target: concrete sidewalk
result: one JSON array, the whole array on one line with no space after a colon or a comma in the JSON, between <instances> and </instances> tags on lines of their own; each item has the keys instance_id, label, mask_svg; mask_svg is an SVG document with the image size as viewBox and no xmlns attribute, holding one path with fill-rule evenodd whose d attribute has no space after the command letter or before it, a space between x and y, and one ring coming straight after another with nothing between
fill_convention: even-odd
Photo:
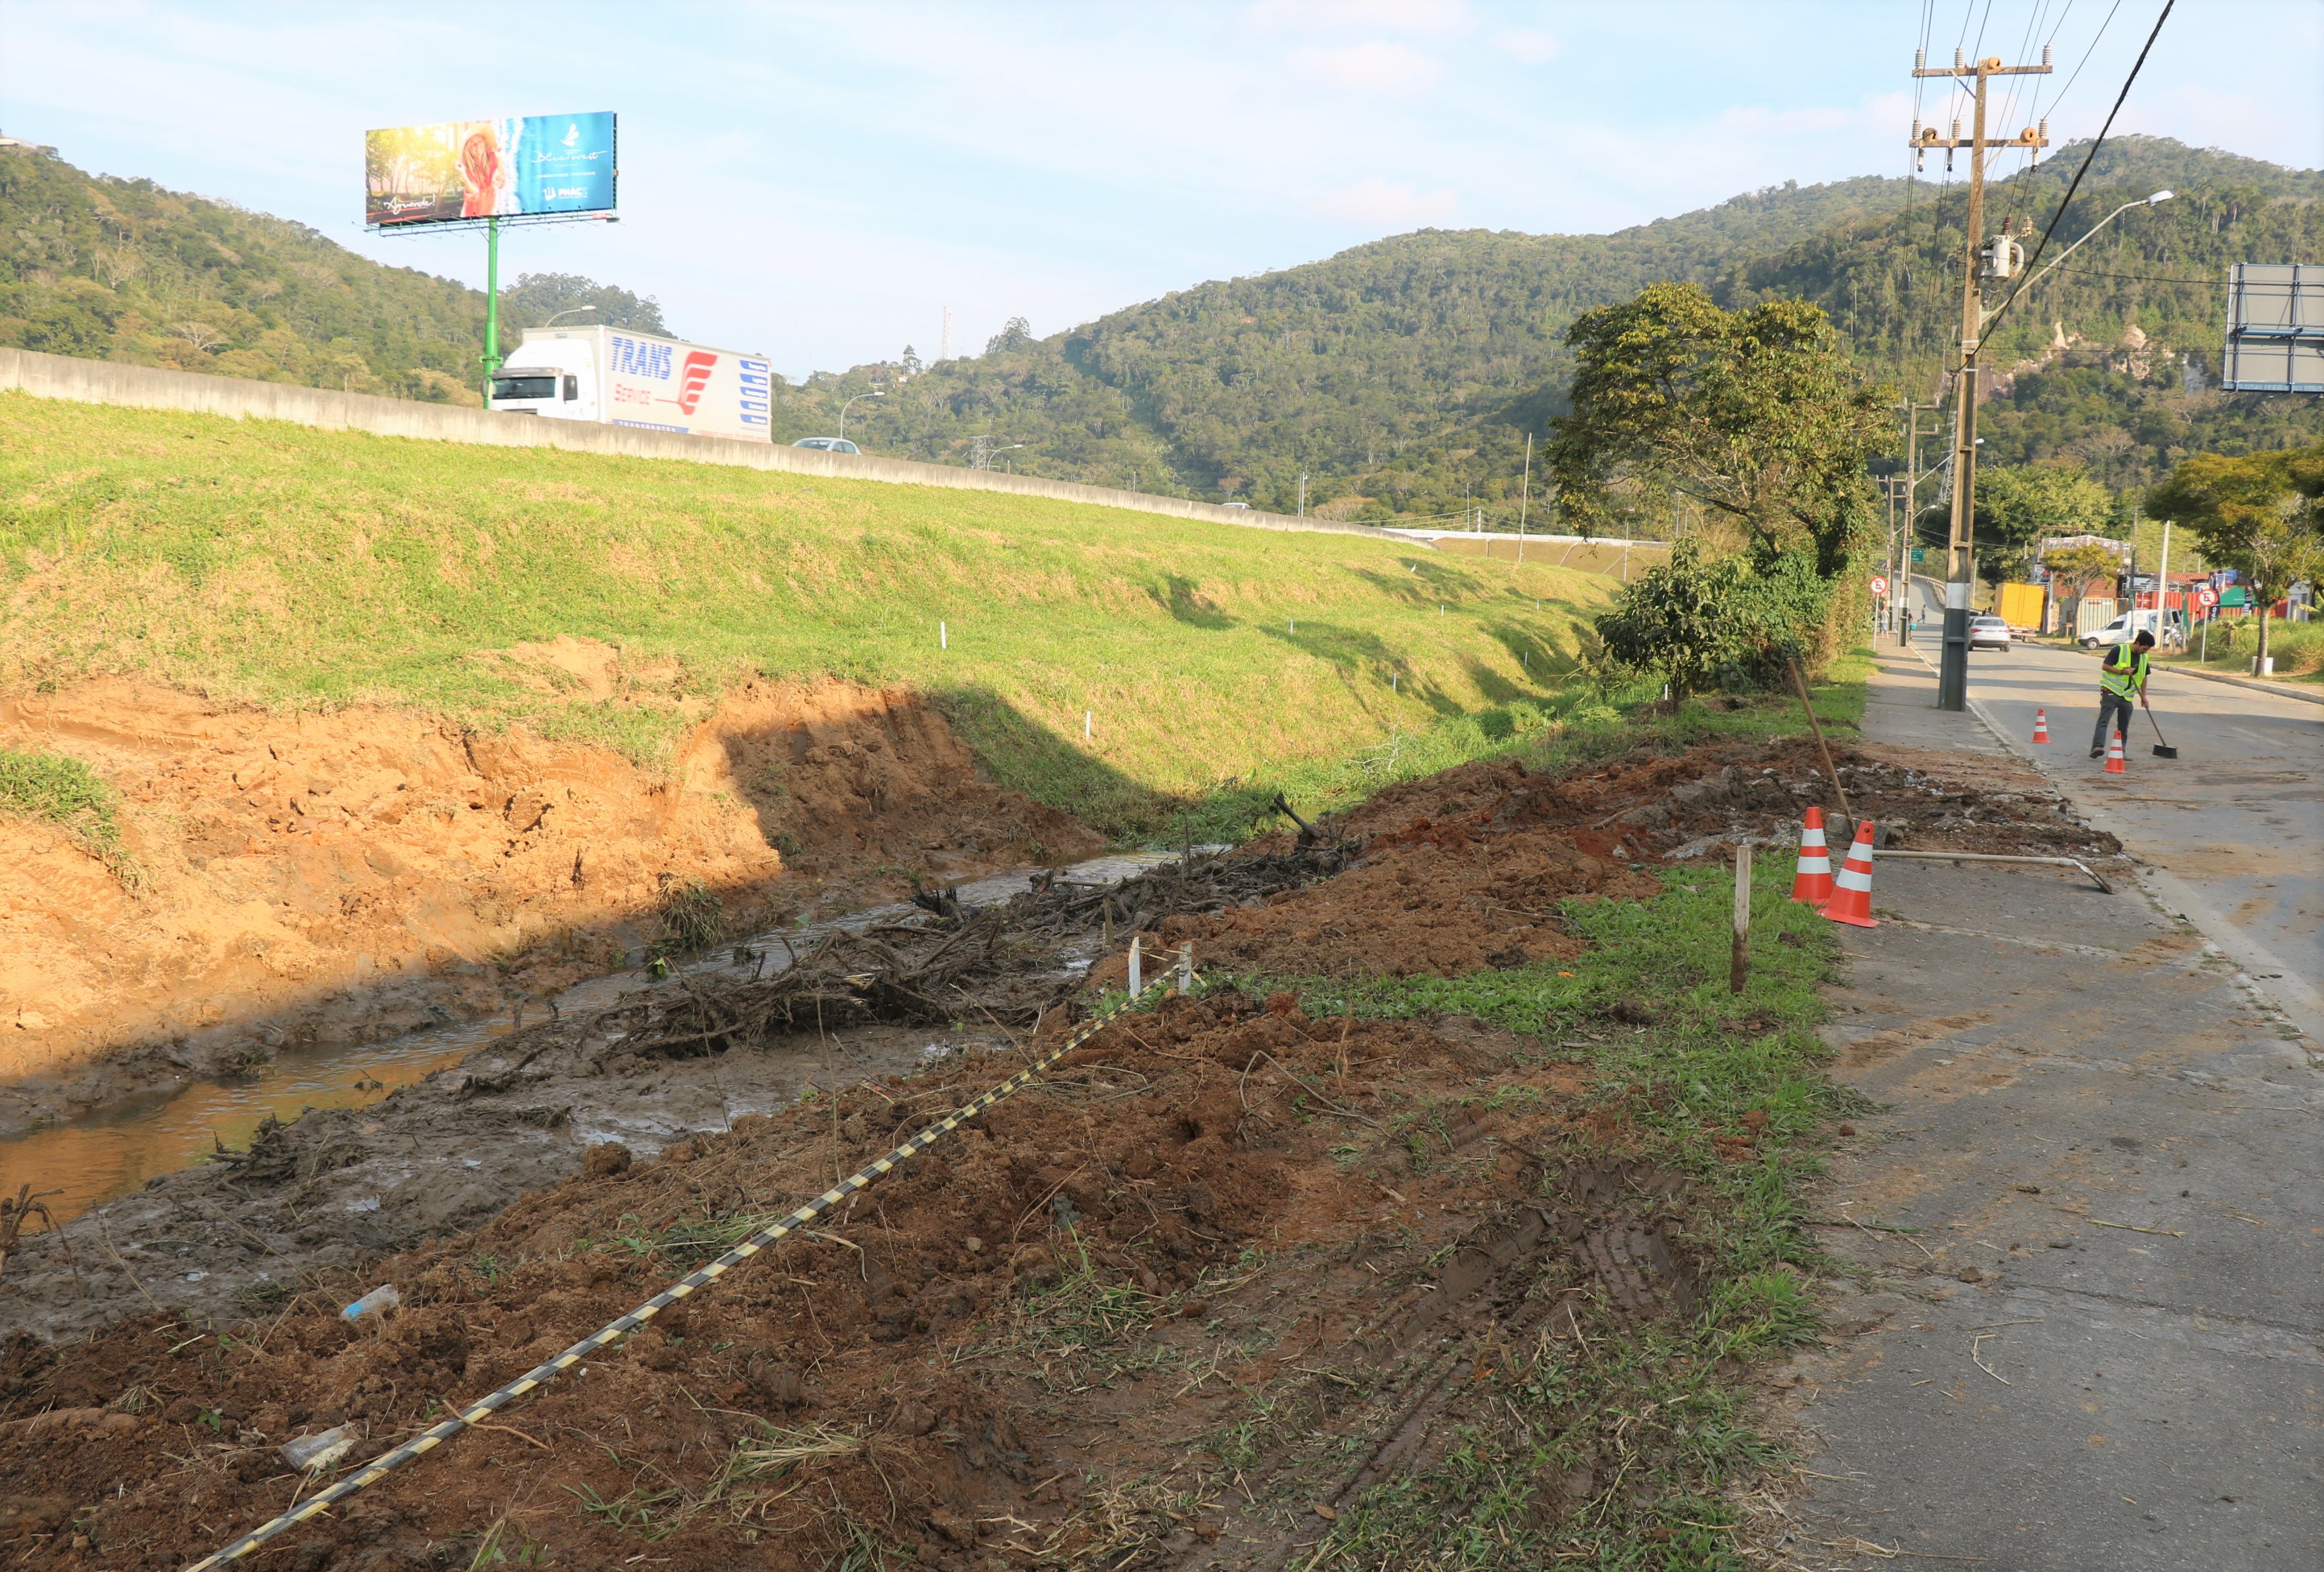
<instances>
[{"instance_id":1,"label":"concrete sidewalk","mask_svg":"<svg viewBox=\"0 0 2324 1572\"><path fill-rule=\"evenodd\" d=\"M2132 887L2104 896L2067 873L1888 862L1876 871L1877 929L1843 929L1850 975L1835 994L1835 1076L1874 1102L1812 1206L1820 1237L1837 1262L1824 1301L1832 1333L1784 1373L1772 1423L1801 1445L1800 1493L1762 1540L1772 1559L1812 1567L1894 1566L1899 1558L2005 1568L2315 1568L2324 1542L2324 1083L2309 1042L2197 931ZM1954 751L1981 774L2014 769L1973 717L1928 708L1924 667L1877 679L1867 714L1868 741Z\"/></svg>"}]
</instances>

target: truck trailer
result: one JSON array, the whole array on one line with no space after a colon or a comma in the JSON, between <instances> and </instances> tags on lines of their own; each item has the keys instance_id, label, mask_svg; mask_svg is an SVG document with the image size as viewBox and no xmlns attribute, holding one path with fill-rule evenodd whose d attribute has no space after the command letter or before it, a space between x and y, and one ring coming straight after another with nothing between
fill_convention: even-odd
<instances>
[{"instance_id":1,"label":"truck trailer","mask_svg":"<svg viewBox=\"0 0 2324 1572\"><path fill-rule=\"evenodd\" d=\"M772 373L769 359L603 325L564 328L528 328L520 345L491 379L490 409L499 411L770 443Z\"/></svg>"}]
</instances>

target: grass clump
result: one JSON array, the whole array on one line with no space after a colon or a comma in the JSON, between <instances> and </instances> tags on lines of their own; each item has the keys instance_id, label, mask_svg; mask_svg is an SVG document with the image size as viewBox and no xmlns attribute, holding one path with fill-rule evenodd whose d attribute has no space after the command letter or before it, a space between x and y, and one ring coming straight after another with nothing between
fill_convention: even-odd
<instances>
[{"instance_id":1,"label":"grass clump","mask_svg":"<svg viewBox=\"0 0 2324 1572\"><path fill-rule=\"evenodd\" d=\"M139 882L134 864L124 848L114 791L85 762L51 751L0 748L0 811L59 826L133 888Z\"/></svg>"}]
</instances>

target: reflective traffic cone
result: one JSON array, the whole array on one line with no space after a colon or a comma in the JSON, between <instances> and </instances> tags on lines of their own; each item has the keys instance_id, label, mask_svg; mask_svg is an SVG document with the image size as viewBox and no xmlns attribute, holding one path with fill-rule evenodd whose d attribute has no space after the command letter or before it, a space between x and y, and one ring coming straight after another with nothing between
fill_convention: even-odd
<instances>
[{"instance_id":1,"label":"reflective traffic cone","mask_svg":"<svg viewBox=\"0 0 2324 1572\"><path fill-rule=\"evenodd\" d=\"M1831 897L1833 883L1820 807L1807 807L1797 860L1794 884L1790 899L1794 902L1820 907Z\"/></svg>"},{"instance_id":2,"label":"reflective traffic cone","mask_svg":"<svg viewBox=\"0 0 2324 1572\"><path fill-rule=\"evenodd\" d=\"M2048 744L2051 741L2046 723L2046 708L2037 707L2037 713L2032 740L2033 744Z\"/></svg>"},{"instance_id":3,"label":"reflective traffic cone","mask_svg":"<svg viewBox=\"0 0 2324 1572\"><path fill-rule=\"evenodd\" d=\"M1870 900L1872 883L1874 822L1860 821L1857 835L1835 883L1832 895L1822 914L1832 920L1865 928L1878 926L1871 915Z\"/></svg>"},{"instance_id":4,"label":"reflective traffic cone","mask_svg":"<svg viewBox=\"0 0 2324 1572\"><path fill-rule=\"evenodd\" d=\"M2110 735L2103 772L2119 774L2126 773L2122 735L2118 728Z\"/></svg>"}]
</instances>

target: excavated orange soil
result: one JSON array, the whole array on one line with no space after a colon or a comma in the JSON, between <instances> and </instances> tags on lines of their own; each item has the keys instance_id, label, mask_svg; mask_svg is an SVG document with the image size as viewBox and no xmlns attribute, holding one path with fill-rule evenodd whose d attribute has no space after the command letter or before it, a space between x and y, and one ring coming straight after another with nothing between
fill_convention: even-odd
<instances>
[{"instance_id":1,"label":"excavated orange soil","mask_svg":"<svg viewBox=\"0 0 2324 1572\"><path fill-rule=\"evenodd\" d=\"M1468 1022L1317 1021L1231 993L1114 1026L1052 1075L855 1200L819 1234L762 1254L620 1345L272 1547L255 1565L304 1571L484 1564L487 1541L512 1565L822 1567L868 1548L942 1569L1052 1564L1242 1567L1270 1562L1316 1525L1305 1503L1328 1503L1432 1455L1457 1432L1486 1371L1542 1340L1592 1335L1622 1319L1684 1311L1693 1294L1675 1181L1622 1166L1620 1125L1580 1107L1586 1074L1525 1040ZM911 1081L891 1079L671 1147L650 1165L600 1148L584 1175L522 1200L478 1234L410 1253L216 1336L155 1317L73 1346L10 1343L0 1366L0 1545L35 1567L178 1567L286 1507L305 1486L275 1453L284 1439L346 1422L362 1429L355 1464L625 1310L715 1247L677 1244L715 1222L808 1195L1010 1067L998 1055ZM335 1305L376 1281L400 1287L402 1310L352 1327Z\"/></svg>"},{"instance_id":2,"label":"excavated orange soil","mask_svg":"<svg viewBox=\"0 0 2324 1572\"><path fill-rule=\"evenodd\" d=\"M1370 843L1363 865L1330 881L1277 895L1266 906L1166 922L1164 944L1192 938L1205 963L1274 976L1455 975L1487 967L1505 968L1579 953L1584 946L1560 928L1556 905L1573 897L1650 898L1662 891L1658 882L1580 850L1570 838L1536 829L1481 839L1456 822L1443 827L1424 818Z\"/></svg>"},{"instance_id":3,"label":"excavated orange soil","mask_svg":"<svg viewBox=\"0 0 2324 1572\"><path fill-rule=\"evenodd\" d=\"M142 1050L163 1069L224 1071L263 1060L287 1040L376 1040L456 1012L485 1011L605 968L611 949L656 937L650 915L668 882L700 879L720 891L738 920L804 907L840 888L911 867L935 874L1093 854L1102 839L1067 817L990 786L943 718L909 693L838 683L744 686L701 720L666 775L642 771L604 747L474 733L421 716L357 706L325 715L270 715L119 680L0 700L0 745L58 750L85 761L121 793L125 846L146 880L136 892L57 828L0 816L0 1077L45 1072ZM569 639L494 655L613 702L620 671L608 646Z\"/></svg>"}]
</instances>

